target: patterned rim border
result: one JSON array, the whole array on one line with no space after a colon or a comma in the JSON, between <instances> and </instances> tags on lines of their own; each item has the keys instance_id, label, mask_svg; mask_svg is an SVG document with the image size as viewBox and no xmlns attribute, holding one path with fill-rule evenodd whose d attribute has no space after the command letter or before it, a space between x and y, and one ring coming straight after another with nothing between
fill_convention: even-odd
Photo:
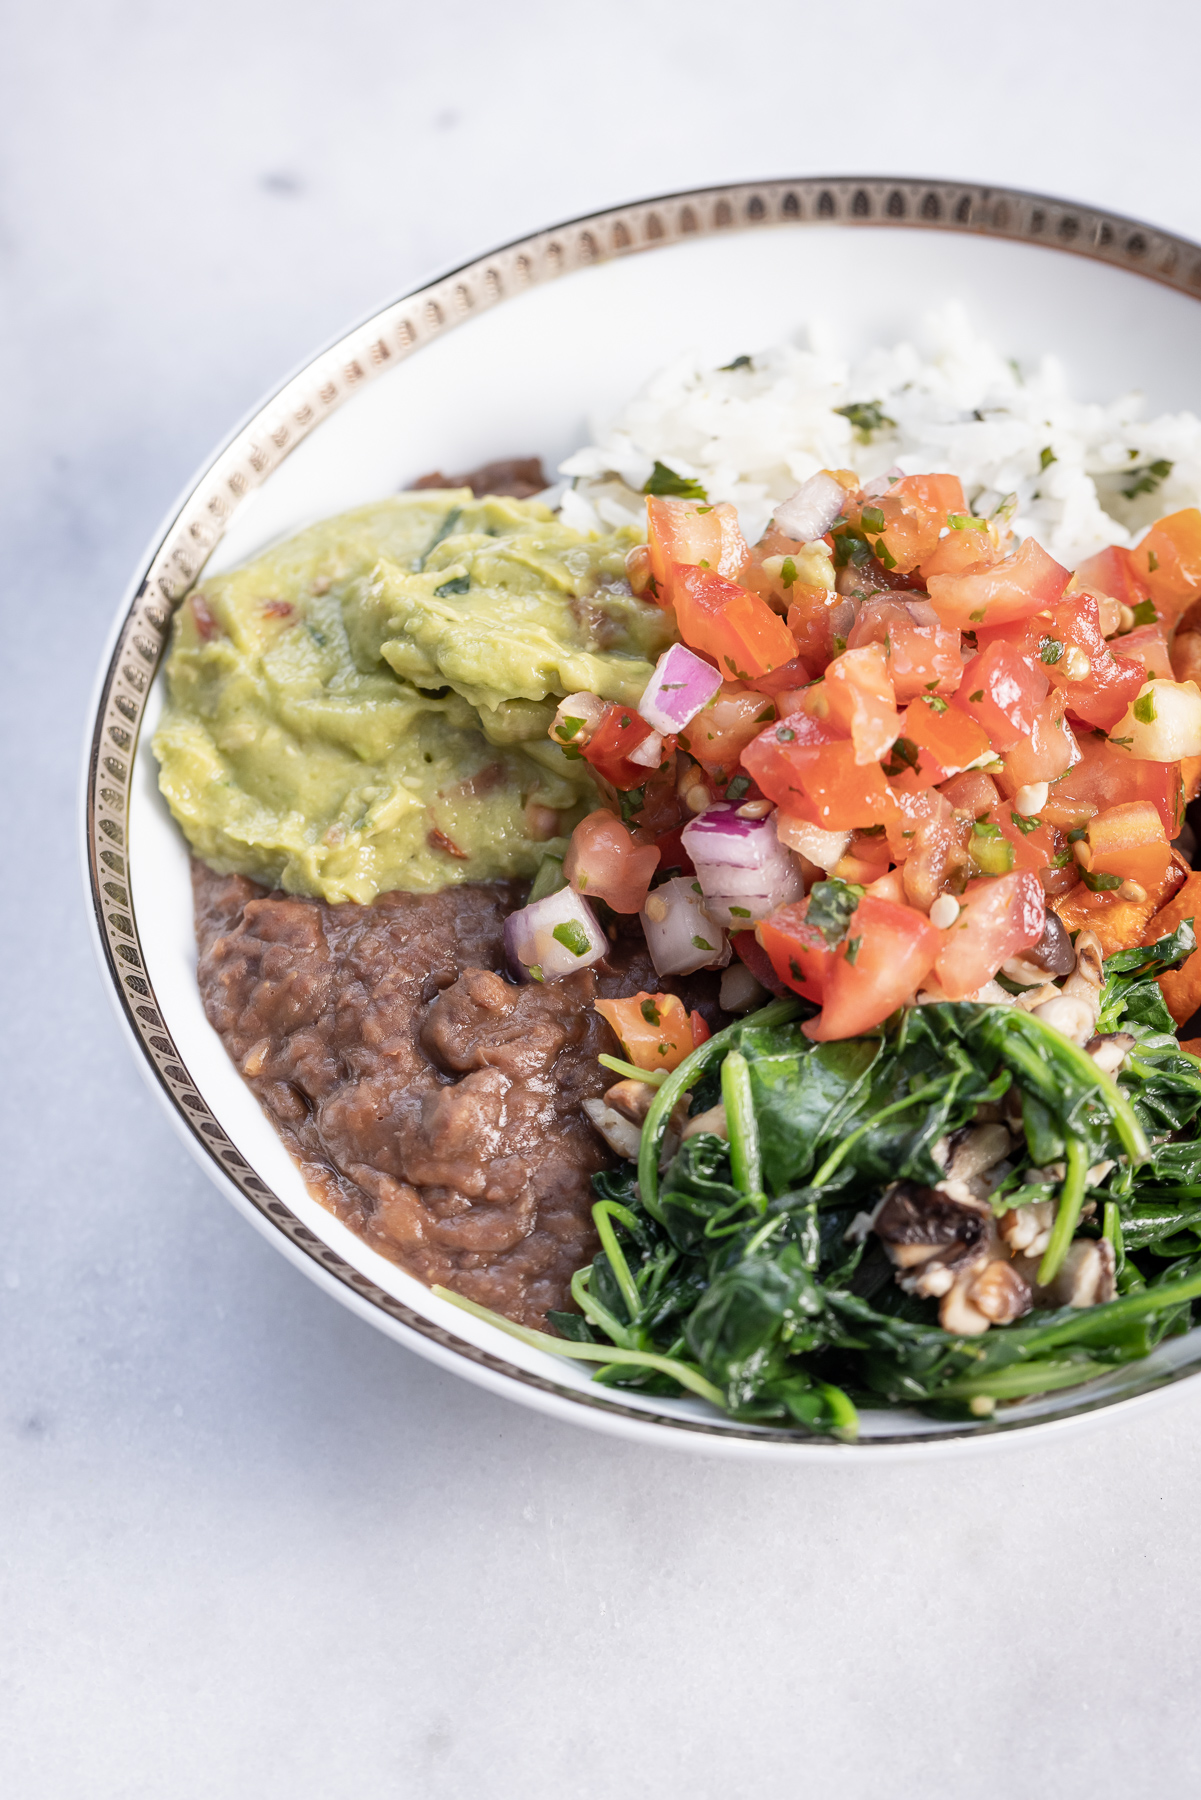
<instances>
[{"instance_id":1,"label":"patterned rim border","mask_svg":"<svg viewBox=\"0 0 1201 1800\"><path fill-rule=\"evenodd\" d=\"M297 1218L239 1154L196 1087L165 1026L145 968L126 878L129 781L147 694L165 650L172 611L189 589L241 503L319 423L367 383L469 318L530 288L576 269L699 237L772 225L809 223L941 229L1009 240L1074 253L1147 277L1201 300L1201 246L1139 221L1024 191L910 178L852 176L782 180L689 191L628 204L571 221L500 248L404 296L338 340L283 386L221 450L194 486L150 556L121 626L100 690L88 755L84 818L89 885L103 961L120 998L121 1010L172 1108L218 1169L265 1219L326 1273L407 1329L478 1366L542 1392L642 1425L708 1436L811 1447L825 1441L800 1432L743 1428L642 1412L598 1390L581 1392L526 1371L459 1338L394 1298L325 1244ZM865 1450L1036 1428L1043 1421L1010 1417L949 1432L875 1437L857 1447ZM1186 1367L1147 1375L1119 1398L1123 1402L1192 1374ZM1088 1395L1055 1421L1121 1402Z\"/></svg>"}]
</instances>

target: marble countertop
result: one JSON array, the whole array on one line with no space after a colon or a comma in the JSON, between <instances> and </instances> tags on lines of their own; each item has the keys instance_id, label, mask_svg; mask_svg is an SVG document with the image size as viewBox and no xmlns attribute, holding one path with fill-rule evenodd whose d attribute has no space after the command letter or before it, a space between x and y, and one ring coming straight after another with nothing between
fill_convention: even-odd
<instances>
[{"instance_id":1,"label":"marble countertop","mask_svg":"<svg viewBox=\"0 0 1201 1800\"><path fill-rule=\"evenodd\" d=\"M1201 1773L1197 1731L1201 1382L1067 1438L954 1461L787 1470L650 1451L551 1422L432 1368L350 1316L291 1267L221 1200L175 1138L118 1034L86 937L74 824L80 739L99 649L130 569L178 490L229 426L311 348L426 272L556 218L640 193L777 172L876 170L970 177L1078 196L1201 237L1194 150L1200 18L1192 5L1013 5L992 15L930 2L825 9L761 0L740 8L611 0L603 8L212 0L201 10L155 0L66 1L0 18L0 503L4 518L3 803L15 861L5 888L4 1180L0 1192L0 1789L14 1800L319 1800L786 1796L844 1800L1196 1794Z\"/></svg>"}]
</instances>

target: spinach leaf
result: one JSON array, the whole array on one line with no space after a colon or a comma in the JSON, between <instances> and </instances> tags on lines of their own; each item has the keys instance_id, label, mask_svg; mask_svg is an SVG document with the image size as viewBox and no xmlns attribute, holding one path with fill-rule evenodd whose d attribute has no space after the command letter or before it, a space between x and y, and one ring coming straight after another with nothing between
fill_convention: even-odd
<instances>
[{"instance_id":1,"label":"spinach leaf","mask_svg":"<svg viewBox=\"0 0 1201 1800\"><path fill-rule=\"evenodd\" d=\"M1155 977L1181 965L1197 948L1193 920L1184 920L1176 930L1149 947L1137 947L1116 953L1106 959L1097 1030L1101 1034L1107 1034L1119 1028L1119 1022L1129 1021L1144 1024L1155 1030L1174 1031L1174 1023L1163 1002Z\"/></svg>"}]
</instances>

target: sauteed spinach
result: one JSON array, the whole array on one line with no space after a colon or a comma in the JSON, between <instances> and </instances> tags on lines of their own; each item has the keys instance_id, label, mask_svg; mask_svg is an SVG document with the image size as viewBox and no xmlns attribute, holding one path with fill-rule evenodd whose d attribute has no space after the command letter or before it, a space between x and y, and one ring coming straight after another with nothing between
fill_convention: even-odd
<instances>
[{"instance_id":1,"label":"sauteed spinach","mask_svg":"<svg viewBox=\"0 0 1201 1800\"><path fill-rule=\"evenodd\" d=\"M549 1315L558 1338L520 1328L460 1299L456 1302L531 1343L600 1365L597 1381L664 1395L688 1389L739 1419L852 1437L859 1406L908 1405L941 1415L986 1414L999 1403L1082 1383L1188 1329L1201 1296L1201 1061L1180 1049L1155 978L1196 948L1191 924L1150 948L1123 951L1105 962L1099 1033L1126 1032L1133 1041L1116 1076L1033 1014L1008 1006L949 1002L905 1009L868 1037L814 1045L801 1031L806 1002L779 1000L709 1039L662 1082L643 1126L640 1161L595 1177L599 1253L572 1283L579 1312ZM991 1202L993 1213L1058 1196L1056 1223L1039 1278L1056 1268L1075 1232L1108 1238L1116 1257L1116 1298L1085 1309L1036 1310L1017 1323L966 1338L940 1328L934 1303L898 1289L880 1243L855 1224L895 1180L934 1185L944 1176L939 1144L1001 1102L1020 1136ZM703 1131L684 1140L661 1173L663 1138L684 1095L694 1116L724 1101L727 1138Z\"/></svg>"}]
</instances>

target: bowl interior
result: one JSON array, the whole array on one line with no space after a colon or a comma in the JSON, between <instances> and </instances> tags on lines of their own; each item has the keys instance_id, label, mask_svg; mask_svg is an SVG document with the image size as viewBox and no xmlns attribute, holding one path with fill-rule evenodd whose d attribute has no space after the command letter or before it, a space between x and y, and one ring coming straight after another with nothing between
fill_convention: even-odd
<instances>
[{"instance_id":1,"label":"bowl interior","mask_svg":"<svg viewBox=\"0 0 1201 1800\"><path fill-rule=\"evenodd\" d=\"M1101 401L1141 388L1151 411L1201 409L1198 301L1132 273L1035 245L928 230L805 224L707 237L576 270L469 318L361 388L297 445L241 504L207 562L210 569L229 568L312 521L396 490L434 468L452 473L504 455L540 454L549 473L654 371L693 348L720 362L809 330L823 346L852 356L871 346L922 337L925 316L955 299L1001 350L1027 364L1050 352L1062 359L1072 393ZM161 680L152 682L131 771L127 850L130 893L146 972L165 1025L194 1086L252 1170L321 1247L362 1278L358 1303L379 1326L479 1378L485 1366L519 1398L556 1396L585 1422L605 1413L743 1442L773 1439L794 1456L807 1446L791 1433L764 1433L718 1421L700 1405L596 1389L584 1367L530 1349L446 1305L366 1245L310 1197L296 1168L205 1019L197 987L187 848L158 793L150 742L161 706ZM1060 1418L1160 1385L1201 1362L1200 1332L1088 1388L1028 1402L1006 1414L1005 1425ZM884 1411L864 1415L862 1444L917 1442L998 1430ZM372 1285L399 1303L395 1312L362 1300ZM420 1339L402 1313L430 1328ZM213 1174L245 1205L214 1161Z\"/></svg>"}]
</instances>

